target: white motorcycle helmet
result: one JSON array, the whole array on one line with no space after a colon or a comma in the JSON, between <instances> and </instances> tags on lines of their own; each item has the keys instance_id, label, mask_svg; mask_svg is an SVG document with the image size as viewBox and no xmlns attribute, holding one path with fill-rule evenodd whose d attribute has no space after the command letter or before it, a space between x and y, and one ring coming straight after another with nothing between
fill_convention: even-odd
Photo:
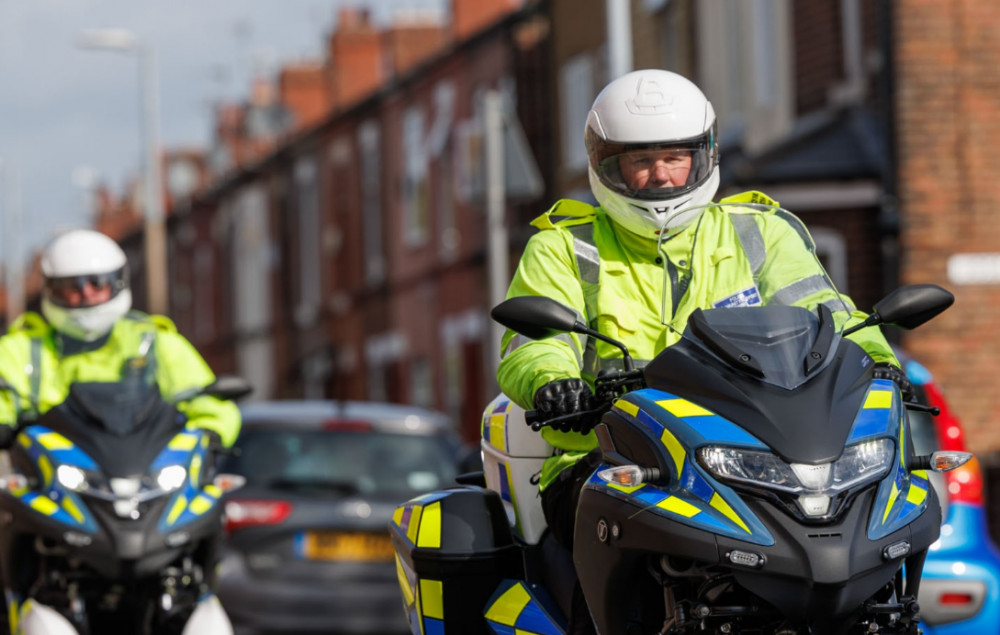
<instances>
[{"instance_id":1,"label":"white motorcycle helmet","mask_svg":"<svg viewBox=\"0 0 1000 635\"><path fill-rule=\"evenodd\" d=\"M91 343L110 332L115 323L130 310L132 299L129 287L127 260L125 254L115 241L100 232L88 230L73 230L57 237L45 248L41 260L44 285L41 310L48 321L58 332L75 339Z\"/></svg>"},{"instance_id":2,"label":"white motorcycle helmet","mask_svg":"<svg viewBox=\"0 0 1000 635\"><path fill-rule=\"evenodd\" d=\"M697 217L701 210L690 209L710 203L718 188L719 179L716 117L712 105L696 85L681 75L663 70L639 70L623 75L606 86L597 97L589 113L586 125L585 140L589 158L589 181L596 199L614 222L630 232L652 239L660 238L661 230L674 234L681 230ZM657 171L687 177L667 179L646 178Z\"/></svg>"}]
</instances>

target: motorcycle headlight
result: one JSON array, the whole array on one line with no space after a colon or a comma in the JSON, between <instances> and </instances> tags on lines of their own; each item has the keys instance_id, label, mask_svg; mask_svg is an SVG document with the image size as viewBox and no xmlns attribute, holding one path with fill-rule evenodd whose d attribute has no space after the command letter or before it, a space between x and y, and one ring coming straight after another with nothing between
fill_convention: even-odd
<instances>
[{"instance_id":1,"label":"motorcycle headlight","mask_svg":"<svg viewBox=\"0 0 1000 635\"><path fill-rule=\"evenodd\" d=\"M64 487L75 492L89 494L104 498L109 497L112 493L107 479L101 474L69 465L59 465L56 470L56 480Z\"/></svg>"},{"instance_id":2,"label":"motorcycle headlight","mask_svg":"<svg viewBox=\"0 0 1000 635\"><path fill-rule=\"evenodd\" d=\"M895 443L890 439L876 439L847 447L841 457L832 463L814 465L797 463L789 464L774 454L769 452L721 446L708 446L698 449L699 462L714 476L722 480L753 485L792 494L799 494L811 498L818 496L830 496L880 478L885 475L892 465L895 455ZM813 509L819 509L821 505L813 505Z\"/></svg>"},{"instance_id":3,"label":"motorcycle headlight","mask_svg":"<svg viewBox=\"0 0 1000 635\"><path fill-rule=\"evenodd\" d=\"M83 470L70 465L60 465L57 469L56 475L58 482L68 489L78 492L82 491L88 487L86 476Z\"/></svg>"},{"instance_id":4,"label":"motorcycle headlight","mask_svg":"<svg viewBox=\"0 0 1000 635\"><path fill-rule=\"evenodd\" d=\"M884 476L892 466L895 456L895 443L889 439L877 439L846 447L842 456L833 463L831 489L836 492L842 491L870 481L876 480Z\"/></svg>"},{"instance_id":5,"label":"motorcycle headlight","mask_svg":"<svg viewBox=\"0 0 1000 635\"><path fill-rule=\"evenodd\" d=\"M156 482L158 487L165 492L171 492L180 488L184 484L188 474L186 468L180 465L172 465L164 468L159 472L156 478Z\"/></svg>"},{"instance_id":6,"label":"motorcycle headlight","mask_svg":"<svg viewBox=\"0 0 1000 635\"><path fill-rule=\"evenodd\" d=\"M698 456L702 465L712 474L719 479L757 485L791 493L799 492L802 487L791 466L772 453L721 446L706 446L698 450Z\"/></svg>"}]
</instances>

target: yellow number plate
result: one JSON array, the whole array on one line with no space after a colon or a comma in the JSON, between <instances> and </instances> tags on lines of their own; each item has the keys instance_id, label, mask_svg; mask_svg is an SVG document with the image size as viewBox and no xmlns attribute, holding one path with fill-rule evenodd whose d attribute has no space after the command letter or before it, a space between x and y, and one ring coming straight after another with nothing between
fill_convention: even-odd
<instances>
[{"instance_id":1,"label":"yellow number plate","mask_svg":"<svg viewBox=\"0 0 1000 635\"><path fill-rule=\"evenodd\" d=\"M388 534L375 533L326 531L324 532L305 532L302 552L305 559L336 561L392 561L394 551Z\"/></svg>"}]
</instances>

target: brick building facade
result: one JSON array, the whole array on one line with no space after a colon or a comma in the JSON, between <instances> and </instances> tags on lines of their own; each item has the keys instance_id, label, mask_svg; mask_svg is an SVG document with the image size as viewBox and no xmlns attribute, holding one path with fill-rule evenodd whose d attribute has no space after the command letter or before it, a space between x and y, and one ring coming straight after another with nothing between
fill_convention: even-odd
<instances>
[{"instance_id":1,"label":"brick building facade","mask_svg":"<svg viewBox=\"0 0 1000 635\"><path fill-rule=\"evenodd\" d=\"M216 153L236 159L211 188L171 211L171 304L179 325L215 369L242 373L256 386L256 398L329 398L382 400L425 405L451 413L469 439L477 435L481 410L495 389L487 358L499 347L490 342L486 313L485 220L481 173L482 95L493 88L502 92L538 147L544 138L544 53L533 10L517 12L504 0L484 2L455 1L453 24L434 23L424 16L395 22L389 29L377 29L363 12L343 10L330 38L329 57L321 74L312 66L283 71L278 103L292 110L294 124L280 138L254 154ZM258 147L251 141L219 135L219 144L241 150Z\"/></svg>"},{"instance_id":2,"label":"brick building facade","mask_svg":"<svg viewBox=\"0 0 1000 635\"><path fill-rule=\"evenodd\" d=\"M953 308L903 341L935 374L965 428L967 441L986 468L986 488L990 501L1000 500L1000 431L996 405L1000 396L1000 382L996 381L1000 348L995 316L1000 305L1000 226L996 219L1000 193L998 144L1000 140L1000 57L1000 5L963 0L952 2L923 2L903 0L895 4L894 30L895 124L898 131L899 187L901 213L901 274L904 282L933 282L949 288L957 297ZM1000 535L1000 506L991 503L991 526Z\"/></svg>"}]
</instances>

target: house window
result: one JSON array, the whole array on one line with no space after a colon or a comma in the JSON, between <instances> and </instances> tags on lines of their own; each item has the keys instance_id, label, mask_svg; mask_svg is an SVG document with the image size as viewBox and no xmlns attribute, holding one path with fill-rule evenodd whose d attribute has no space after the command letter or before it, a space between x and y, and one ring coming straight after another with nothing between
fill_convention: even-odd
<instances>
[{"instance_id":1,"label":"house window","mask_svg":"<svg viewBox=\"0 0 1000 635\"><path fill-rule=\"evenodd\" d=\"M194 308L195 320L195 335L196 341L204 342L212 340L216 335L215 320L216 292L214 283L216 275L214 248L208 244L200 244L195 248L194 257L194 269L197 273L194 280L195 294L195 304Z\"/></svg>"},{"instance_id":2,"label":"house window","mask_svg":"<svg viewBox=\"0 0 1000 635\"><path fill-rule=\"evenodd\" d=\"M270 326L271 316L270 277L272 262L271 241L269 232L265 193L259 186L243 190L236 198L236 203L232 209L235 228L235 244L233 262L234 290L235 302L234 321L238 331L248 333L263 330Z\"/></svg>"},{"instance_id":3,"label":"house window","mask_svg":"<svg viewBox=\"0 0 1000 635\"><path fill-rule=\"evenodd\" d=\"M379 283L385 278L385 260L382 236L383 215L381 193L382 178L381 169L380 132L378 124L374 121L366 121L360 127L358 133L358 144L360 152L363 236L364 254L364 275L367 283L372 286Z\"/></svg>"},{"instance_id":4,"label":"house window","mask_svg":"<svg viewBox=\"0 0 1000 635\"><path fill-rule=\"evenodd\" d=\"M712 103L719 121L720 138L725 145L740 144L750 153L758 152L785 136L791 128L793 113L791 36L791 6L789 0L749 0L742 2L727 0L705 0L696 4L701 74L698 81Z\"/></svg>"},{"instance_id":5,"label":"house window","mask_svg":"<svg viewBox=\"0 0 1000 635\"><path fill-rule=\"evenodd\" d=\"M433 373L430 364L426 358L421 357L413 360L410 365L410 397L409 402L415 405L427 408L434 407Z\"/></svg>"},{"instance_id":6,"label":"house window","mask_svg":"<svg viewBox=\"0 0 1000 635\"><path fill-rule=\"evenodd\" d=\"M811 233L816 247L816 253L838 291L846 295L851 295L848 283L848 268L847 263L848 253L845 239L840 232L825 228L814 228Z\"/></svg>"},{"instance_id":7,"label":"house window","mask_svg":"<svg viewBox=\"0 0 1000 635\"><path fill-rule=\"evenodd\" d=\"M455 120L454 116L456 93L453 83L441 82L434 89L434 119L429 133L427 146L434 161L434 177L433 198L438 230L438 251L442 258L447 261L454 258L459 244L459 234L456 217L454 199L452 157L452 132L455 127Z\"/></svg>"},{"instance_id":8,"label":"house window","mask_svg":"<svg viewBox=\"0 0 1000 635\"><path fill-rule=\"evenodd\" d=\"M300 158L295 164L294 173L296 193L297 224L299 265L298 274L299 297L295 315L296 323L301 327L311 325L317 318L322 293L321 284L321 272L322 266L320 241L322 232L319 216L319 193L317 185L317 170L315 158Z\"/></svg>"},{"instance_id":9,"label":"house window","mask_svg":"<svg viewBox=\"0 0 1000 635\"><path fill-rule=\"evenodd\" d=\"M560 100L562 129L561 130L562 166L568 176L586 169L589 164L585 145L581 142L590 108L596 95L594 88L594 64L590 53L584 53L569 59L560 71Z\"/></svg>"},{"instance_id":10,"label":"house window","mask_svg":"<svg viewBox=\"0 0 1000 635\"><path fill-rule=\"evenodd\" d=\"M419 246L425 243L429 234L429 209L428 156L426 142L424 109L420 106L412 106L405 111L403 119L403 163L402 204L404 228L404 242L410 246Z\"/></svg>"}]
</instances>

